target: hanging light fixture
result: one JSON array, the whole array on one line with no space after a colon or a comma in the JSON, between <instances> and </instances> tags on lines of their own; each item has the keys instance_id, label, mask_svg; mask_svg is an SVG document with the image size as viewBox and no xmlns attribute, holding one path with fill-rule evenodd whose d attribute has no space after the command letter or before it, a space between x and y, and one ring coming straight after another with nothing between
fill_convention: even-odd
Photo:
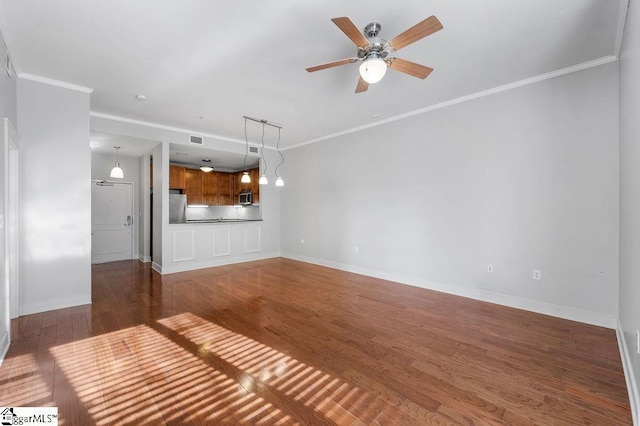
<instances>
[{"instance_id":1,"label":"hanging light fixture","mask_svg":"<svg viewBox=\"0 0 640 426\"><path fill-rule=\"evenodd\" d=\"M204 165L200 166L200 170L203 172L208 173L212 171L213 171L213 167L210 166L211 160L209 159L202 159L203 163L205 163Z\"/></svg>"},{"instance_id":2,"label":"hanging light fixture","mask_svg":"<svg viewBox=\"0 0 640 426\"><path fill-rule=\"evenodd\" d=\"M281 130L282 129L278 128L278 138L276 146L277 151L281 158L281 162L277 165L275 169L276 181L275 186L280 187L284 186L284 182L282 177L278 175L278 170L280 166L284 163L284 159L283 155L279 149L279 145L281 134Z\"/></svg>"},{"instance_id":3,"label":"hanging light fixture","mask_svg":"<svg viewBox=\"0 0 640 426\"><path fill-rule=\"evenodd\" d=\"M263 172L259 180L259 185L264 185L268 184L268 180L266 176L266 172L268 167L266 161L264 157L264 140L265 126L266 120L261 120L262 122L262 135L261 139L262 145L261 154L262 162L264 163L264 167Z\"/></svg>"},{"instance_id":4,"label":"hanging light fixture","mask_svg":"<svg viewBox=\"0 0 640 426\"><path fill-rule=\"evenodd\" d=\"M266 174L268 167L264 154L265 142L264 144L265 129L266 125L278 128L278 141L276 146L277 150L281 157L281 161L276 168L276 186L284 186L284 180L277 174L277 170L284 162L284 158L279 149L280 135L282 127L273 123L268 122L266 119L258 119L246 116L242 116L245 120L245 129L244 127L246 144L245 161L245 170L246 168L246 160L249 148L247 133L247 120L258 122L262 124L262 130L261 141L262 145L260 155L261 153L260 159L264 165L261 177L260 177L258 182L260 185L264 185L268 184L268 179ZM245 171L241 179L241 183L250 183L250 178L247 172Z\"/></svg>"},{"instance_id":5,"label":"hanging light fixture","mask_svg":"<svg viewBox=\"0 0 640 426\"><path fill-rule=\"evenodd\" d=\"M244 120L244 131L246 146L244 160L243 162L245 171L244 171L242 176L241 179L241 183L251 183L251 178L247 170L246 162L248 154L249 148L249 146L247 134L247 118L245 115Z\"/></svg>"},{"instance_id":6,"label":"hanging light fixture","mask_svg":"<svg viewBox=\"0 0 640 426\"><path fill-rule=\"evenodd\" d=\"M371 52L368 56L366 60L360 65L359 70L361 76L363 80L370 84L376 83L380 81L384 76L386 72L388 66L386 62L375 52Z\"/></svg>"},{"instance_id":7,"label":"hanging light fixture","mask_svg":"<svg viewBox=\"0 0 640 426\"><path fill-rule=\"evenodd\" d=\"M120 166L119 161L119 157L118 155L120 147L119 146L115 146L116 152L116 163L114 167L112 169L110 173L110 177L113 178L117 178L122 179L124 176L122 168Z\"/></svg>"}]
</instances>

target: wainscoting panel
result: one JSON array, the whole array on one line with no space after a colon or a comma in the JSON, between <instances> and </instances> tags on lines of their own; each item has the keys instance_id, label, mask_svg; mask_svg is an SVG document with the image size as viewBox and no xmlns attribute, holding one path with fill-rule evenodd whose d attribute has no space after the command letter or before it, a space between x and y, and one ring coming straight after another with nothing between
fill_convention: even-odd
<instances>
[{"instance_id":1,"label":"wainscoting panel","mask_svg":"<svg viewBox=\"0 0 640 426\"><path fill-rule=\"evenodd\" d=\"M261 250L260 243L260 238L261 228L258 226L251 226L246 228L245 229L245 253L258 252Z\"/></svg>"},{"instance_id":2,"label":"wainscoting panel","mask_svg":"<svg viewBox=\"0 0 640 426\"><path fill-rule=\"evenodd\" d=\"M213 242L213 257L227 256L231 254L231 245L230 228L227 227L223 228L217 227L212 230L213 236L212 240Z\"/></svg>"},{"instance_id":3,"label":"wainscoting panel","mask_svg":"<svg viewBox=\"0 0 640 426\"><path fill-rule=\"evenodd\" d=\"M174 262L192 260L194 259L194 234L193 230L173 230L172 236L173 250L172 250Z\"/></svg>"}]
</instances>

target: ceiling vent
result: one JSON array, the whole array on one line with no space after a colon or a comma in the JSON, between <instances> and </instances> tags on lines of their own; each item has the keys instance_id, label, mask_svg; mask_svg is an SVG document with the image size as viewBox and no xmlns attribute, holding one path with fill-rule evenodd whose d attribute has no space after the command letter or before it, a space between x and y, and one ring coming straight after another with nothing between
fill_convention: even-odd
<instances>
[{"instance_id":1,"label":"ceiling vent","mask_svg":"<svg viewBox=\"0 0 640 426\"><path fill-rule=\"evenodd\" d=\"M192 135L190 135L189 139L190 143L199 145L203 145L203 137Z\"/></svg>"},{"instance_id":2,"label":"ceiling vent","mask_svg":"<svg viewBox=\"0 0 640 426\"><path fill-rule=\"evenodd\" d=\"M251 154L259 155L259 147L257 146L249 146L249 148L248 153Z\"/></svg>"}]
</instances>

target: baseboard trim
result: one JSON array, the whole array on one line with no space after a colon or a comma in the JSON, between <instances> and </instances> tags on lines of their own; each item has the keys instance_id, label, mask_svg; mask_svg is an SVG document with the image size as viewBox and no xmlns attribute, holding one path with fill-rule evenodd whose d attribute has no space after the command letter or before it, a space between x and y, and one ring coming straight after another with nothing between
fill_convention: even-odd
<instances>
[{"instance_id":1,"label":"baseboard trim","mask_svg":"<svg viewBox=\"0 0 640 426\"><path fill-rule=\"evenodd\" d=\"M8 351L10 343L9 335L8 331L5 331L2 335L0 339L0 366L1 366Z\"/></svg>"},{"instance_id":2,"label":"baseboard trim","mask_svg":"<svg viewBox=\"0 0 640 426\"><path fill-rule=\"evenodd\" d=\"M154 270L160 274L162 275L163 274L162 270L162 266L155 262L152 262L151 266L153 270Z\"/></svg>"},{"instance_id":3,"label":"baseboard trim","mask_svg":"<svg viewBox=\"0 0 640 426\"><path fill-rule=\"evenodd\" d=\"M638 411L640 408L640 396L631 360L622 325L618 319L616 333L620 353L627 387L633 421L633 425L638 426L640 419L640 414Z\"/></svg>"},{"instance_id":4,"label":"baseboard trim","mask_svg":"<svg viewBox=\"0 0 640 426\"><path fill-rule=\"evenodd\" d=\"M213 258L210 260L198 262L178 262L165 266L162 270L161 274L169 274L189 271L214 267L241 263L274 258L281 257L280 252L273 252L271 253L259 253L252 255L245 254L245 255L233 257L228 256Z\"/></svg>"},{"instance_id":5,"label":"baseboard trim","mask_svg":"<svg viewBox=\"0 0 640 426\"><path fill-rule=\"evenodd\" d=\"M144 263L148 263L152 261L151 257L149 256L145 256L141 254L138 256L138 260L139 260Z\"/></svg>"},{"instance_id":6,"label":"baseboard trim","mask_svg":"<svg viewBox=\"0 0 640 426\"><path fill-rule=\"evenodd\" d=\"M28 303L21 306L19 314L20 316L27 315L72 307L89 304L92 303L90 294L85 295L79 295L55 299L44 302L40 302Z\"/></svg>"},{"instance_id":7,"label":"baseboard trim","mask_svg":"<svg viewBox=\"0 0 640 426\"><path fill-rule=\"evenodd\" d=\"M291 253L283 253L282 257L368 276L445 293L529 311L560 318L613 329L617 328L617 316L610 315L563 306L489 291L485 290L453 285L422 279L418 277L409 277L340 263Z\"/></svg>"}]
</instances>

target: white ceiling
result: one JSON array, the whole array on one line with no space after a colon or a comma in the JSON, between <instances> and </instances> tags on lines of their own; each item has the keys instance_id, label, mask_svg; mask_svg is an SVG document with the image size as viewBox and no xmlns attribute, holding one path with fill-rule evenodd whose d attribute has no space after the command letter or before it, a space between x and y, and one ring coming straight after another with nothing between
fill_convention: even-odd
<instances>
[{"instance_id":1,"label":"white ceiling","mask_svg":"<svg viewBox=\"0 0 640 426\"><path fill-rule=\"evenodd\" d=\"M603 62L617 57L628 0L457 0L410 0L398 2L277 0L218 2L203 0L91 0L0 0L0 26L18 71L92 88L91 111L182 128L244 141L243 114L283 125L281 147L296 145L408 113L457 98L592 61ZM355 56L356 47L329 19L348 15L360 29L373 20L382 23L381 38L389 39L432 14L437 16L445 28L397 52L395 56L435 68L425 81L390 70L381 82L370 86L366 93L354 94L358 74L357 63L307 74L305 67ZM133 97L143 93L149 100L140 103ZM276 143L271 137L265 143L272 146Z\"/></svg>"}]
</instances>

